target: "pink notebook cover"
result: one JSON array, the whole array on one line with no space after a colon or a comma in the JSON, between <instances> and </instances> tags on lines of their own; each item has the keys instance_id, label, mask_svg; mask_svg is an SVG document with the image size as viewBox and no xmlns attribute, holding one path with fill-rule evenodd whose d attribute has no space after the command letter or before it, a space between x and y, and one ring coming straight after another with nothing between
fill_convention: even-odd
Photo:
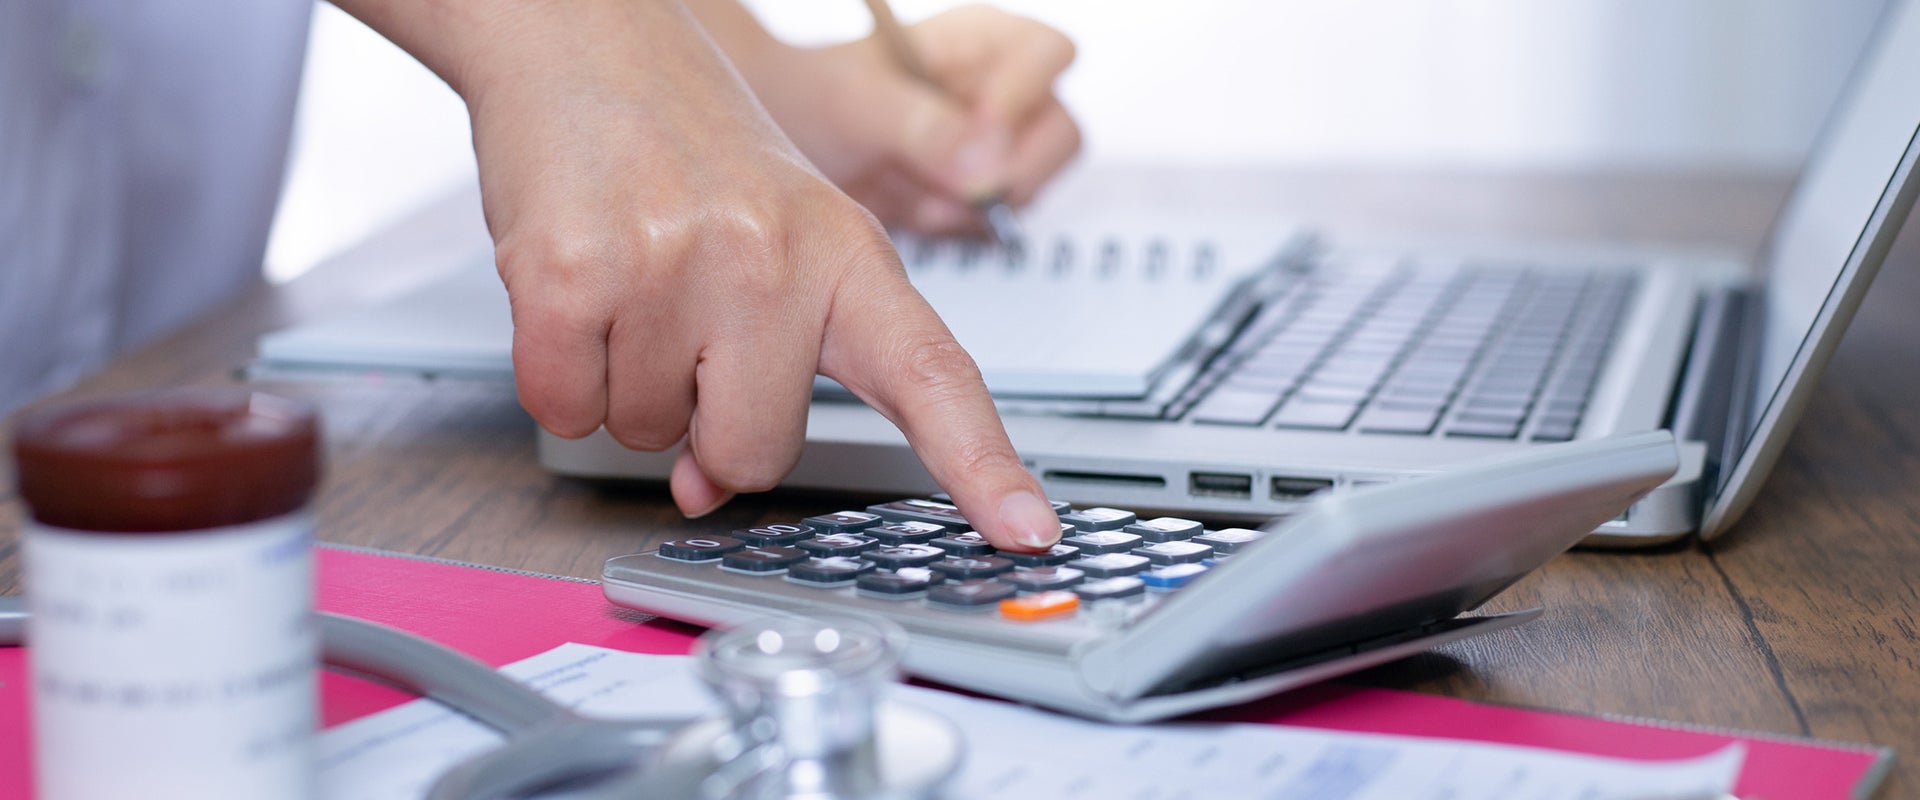
<instances>
[{"instance_id":1,"label":"pink notebook cover","mask_svg":"<svg viewBox=\"0 0 1920 800\"><path fill-rule=\"evenodd\" d=\"M1741 796L1818 800L1866 797L1879 782L1892 755L1888 749L1510 708L1403 691L1363 688L1333 683L1206 715L1208 719L1262 722L1341 730L1479 740L1626 758L1663 759L1702 755L1737 740L1746 743L1748 756L1737 790ZM324 610L366 618L424 635L498 667L571 641L636 652L685 654L699 630L659 619L637 624L640 615L607 604L596 584L328 547L319 551L319 606ZM30 756L25 684L25 651L0 647L0 799L29 797ZM380 685L331 673L323 677L324 720L330 726L406 702L411 696Z\"/></svg>"}]
</instances>

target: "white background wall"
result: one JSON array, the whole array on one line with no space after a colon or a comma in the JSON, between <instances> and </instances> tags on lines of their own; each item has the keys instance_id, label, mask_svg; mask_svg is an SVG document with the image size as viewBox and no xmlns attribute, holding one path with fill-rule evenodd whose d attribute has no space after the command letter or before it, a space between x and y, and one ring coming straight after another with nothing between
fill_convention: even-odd
<instances>
[{"instance_id":1,"label":"white background wall","mask_svg":"<svg viewBox=\"0 0 1920 800\"><path fill-rule=\"evenodd\" d=\"M1871 28L1881 0L1012 0L1000 5L1046 20L1075 37L1081 56L1060 89L1087 132L1087 158L1179 163L1372 165L1411 168L1784 168L1797 163ZM329 5L319 4L316 13L289 184L267 257L270 277L287 279L406 211L474 178L464 107L448 89L411 59ZM790 41L818 43L864 35L869 21L857 0L749 0L767 24ZM896 0L902 19L919 19L955 3L950 0Z\"/></svg>"}]
</instances>

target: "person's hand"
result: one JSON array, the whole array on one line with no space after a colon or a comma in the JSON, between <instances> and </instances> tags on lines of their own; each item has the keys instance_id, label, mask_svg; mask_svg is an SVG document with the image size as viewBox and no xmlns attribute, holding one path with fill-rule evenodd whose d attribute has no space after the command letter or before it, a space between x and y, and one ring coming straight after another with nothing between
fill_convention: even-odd
<instances>
[{"instance_id":1,"label":"person's hand","mask_svg":"<svg viewBox=\"0 0 1920 800\"><path fill-rule=\"evenodd\" d=\"M563 437L583 437L602 427L625 447L659 451L685 440L669 480L676 503L690 516L707 513L738 492L769 489L790 471L799 456L815 371L838 380L901 428L928 469L987 539L1014 550L1042 547L1058 539L1058 520L1010 444L974 363L907 280L897 256L872 216L817 172L773 123L679 3L648 0L493 6L460 4L428 14L418 4L347 0L346 4L448 77L470 106L486 216L512 306L514 369L522 403L543 427Z\"/></svg>"},{"instance_id":2,"label":"person's hand","mask_svg":"<svg viewBox=\"0 0 1920 800\"><path fill-rule=\"evenodd\" d=\"M929 86L908 75L876 36L826 48L798 50L788 58L760 60L741 55L744 72L777 122L826 175L886 222L934 233L972 231L980 222L971 202L1003 192L1014 205L1024 205L1077 153L1081 141L1078 127L1053 93L1055 80L1074 58L1074 45L1064 35L1042 23L985 6L964 6L905 28L939 86Z\"/></svg>"}]
</instances>

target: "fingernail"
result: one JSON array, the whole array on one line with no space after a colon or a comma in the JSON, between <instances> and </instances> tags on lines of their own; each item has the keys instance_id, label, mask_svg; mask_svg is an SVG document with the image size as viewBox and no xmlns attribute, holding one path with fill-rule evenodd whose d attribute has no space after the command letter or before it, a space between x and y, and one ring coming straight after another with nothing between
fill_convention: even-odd
<instances>
[{"instance_id":1,"label":"fingernail","mask_svg":"<svg viewBox=\"0 0 1920 800\"><path fill-rule=\"evenodd\" d=\"M1050 503L1030 492L1019 492L1008 496L1002 501L999 511L1001 521L1016 543L1035 548L1049 547L1057 541L1059 536L1059 520Z\"/></svg>"},{"instance_id":2,"label":"fingernail","mask_svg":"<svg viewBox=\"0 0 1920 800\"><path fill-rule=\"evenodd\" d=\"M734 492L723 492L710 505L703 509L685 514L687 519L698 519L707 515L719 509L736 496Z\"/></svg>"},{"instance_id":3,"label":"fingernail","mask_svg":"<svg viewBox=\"0 0 1920 800\"><path fill-rule=\"evenodd\" d=\"M977 133L957 151L954 161L955 175L963 191L971 198L987 197L998 193L1004 189L1006 165L1010 143L1006 132L996 129Z\"/></svg>"}]
</instances>

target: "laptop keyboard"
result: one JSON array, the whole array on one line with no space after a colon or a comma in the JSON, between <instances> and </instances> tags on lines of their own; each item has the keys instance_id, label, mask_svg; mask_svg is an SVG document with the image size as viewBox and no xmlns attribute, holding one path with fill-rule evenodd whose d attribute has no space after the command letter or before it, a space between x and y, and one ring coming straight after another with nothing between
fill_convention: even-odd
<instances>
[{"instance_id":1,"label":"laptop keyboard","mask_svg":"<svg viewBox=\"0 0 1920 800\"><path fill-rule=\"evenodd\" d=\"M1632 274L1606 271L1575 272L1504 266L1465 266L1449 269L1396 267L1323 270L1263 309L1172 405L1168 415L1200 424L1382 434L1566 441L1574 436L1634 284Z\"/></svg>"}]
</instances>

